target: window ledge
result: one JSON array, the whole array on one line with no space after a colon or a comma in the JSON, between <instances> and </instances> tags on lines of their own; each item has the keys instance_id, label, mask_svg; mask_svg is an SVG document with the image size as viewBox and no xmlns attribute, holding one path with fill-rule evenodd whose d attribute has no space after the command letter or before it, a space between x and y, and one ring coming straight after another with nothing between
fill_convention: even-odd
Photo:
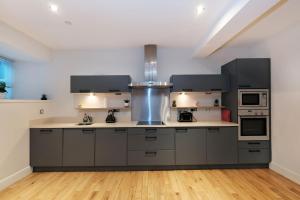
<instances>
[{"instance_id":1,"label":"window ledge","mask_svg":"<svg viewBox=\"0 0 300 200\"><path fill-rule=\"evenodd\" d=\"M49 103L52 101L50 100L27 100L23 99L25 100L21 99L0 99L0 103Z\"/></svg>"}]
</instances>

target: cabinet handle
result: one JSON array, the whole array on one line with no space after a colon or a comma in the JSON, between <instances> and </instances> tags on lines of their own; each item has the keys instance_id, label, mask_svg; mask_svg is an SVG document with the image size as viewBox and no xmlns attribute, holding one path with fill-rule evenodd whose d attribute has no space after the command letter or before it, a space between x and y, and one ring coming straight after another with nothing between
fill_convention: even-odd
<instances>
[{"instance_id":1,"label":"cabinet handle","mask_svg":"<svg viewBox=\"0 0 300 200\"><path fill-rule=\"evenodd\" d=\"M40 132L40 134L49 134L53 132L53 130L51 129L41 129Z\"/></svg>"},{"instance_id":2,"label":"cabinet handle","mask_svg":"<svg viewBox=\"0 0 300 200\"><path fill-rule=\"evenodd\" d=\"M157 140L157 136L145 136L145 140L148 141L156 141Z\"/></svg>"},{"instance_id":3,"label":"cabinet handle","mask_svg":"<svg viewBox=\"0 0 300 200\"><path fill-rule=\"evenodd\" d=\"M92 91L88 89L80 89L79 92L82 93L90 93Z\"/></svg>"},{"instance_id":4,"label":"cabinet handle","mask_svg":"<svg viewBox=\"0 0 300 200\"><path fill-rule=\"evenodd\" d=\"M82 129L82 133L85 134L91 134L95 132L95 130L93 129Z\"/></svg>"},{"instance_id":5,"label":"cabinet handle","mask_svg":"<svg viewBox=\"0 0 300 200\"><path fill-rule=\"evenodd\" d=\"M187 133L188 129L187 131L187 128L176 128L175 131L179 133Z\"/></svg>"},{"instance_id":6,"label":"cabinet handle","mask_svg":"<svg viewBox=\"0 0 300 200\"><path fill-rule=\"evenodd\" d=\"M250 88L252 86L250 85L239 85L239 88Z\"/></svg>"},{"instance_id":7,"label":"cabinet handle","mask_svg":"<svg viewBox=\"0 0 300 200\"><path fill-rule=\"evenodd\" d=\"M107 91L112 92L120 92L120 90L116 89L110 89Z\"/></svg>"},{"instance_id":8,"label":"cabinet handle","mask_svg":"<svg viewBox=\"0 0 300 200\"><path fill-rule=\"evenodd\" d=\"M119 133L123 133L127 132L127 129L119 128L118 128L114 130L115 132Z\"/></svg>"},{"instance_id":9,"label":"cabinet handle","mask_svg":"<svg viewBox=\"0 0 300 200\"><path fill-rule=\"evenodd\" d=\"M248 142L248 145L260 145L260 142Z\"/></svg>"},{"instance_id":10,"label":"cabinet handle","mask_svg":"<svg viewBox=\"0 0 300 200\"><path fill-rule=\"evenodd\" d=\"M248 150L249 153L258 153L262 151L259 150Z\"/></svg>"},{"instance_id":11,"label":"cabinet handle","mask_svg":"<svg viewBox=\"0 0 300 200\"><path fill-rule=\"evenodd\" d=\"M145 157L155 157L157 154L157 152L153 151L146 151L145 153Z\"/></svg>"},{"instance_id":12,"label":"cabinet handle","mask_svg":"<svg viewBox=\"0 0 300 200\"><path fill-rule=\"evenodd\" d=\"M208 131L211 132L219 132L220 128L208 128Z\"/></svg>"},{"instance_id":13,"label":"cabinet handle","mask_svg":"<svg viewBox=\"0 0 300 200\"><path fill-rule=\"evenodd\" d=\"M146 128L145 131L147 133L156 133L157 131L157 129L153 128Z\"/></svg>"},{"instance_id":14,"label":"cabinet handle","mask_svg":"<svg viewBox=\"0 0 300 200\"><path fill-rule=\"evenodd\" d=\"M184 92L192 92L194 90L192 89L186 88L181 90Z\"/></svg>"},{"instance_id":15,"label":"cabinet handle","mask_svg":"<svg viewBox=\"0 0 300 200\"><path fill-rule=\"evenodd\" d=\"M222 89L209 89L212 91L222 91Z\"/></svg>"}]
</instances>

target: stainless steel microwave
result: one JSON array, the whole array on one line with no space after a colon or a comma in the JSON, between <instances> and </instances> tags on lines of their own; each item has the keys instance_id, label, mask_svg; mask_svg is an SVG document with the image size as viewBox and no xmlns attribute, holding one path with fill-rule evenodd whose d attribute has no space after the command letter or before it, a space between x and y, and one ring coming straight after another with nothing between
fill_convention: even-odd
<instances>
[{"instance_id":1,"label":"stainless steel microwave","mask_svg":"<svg viewBox=\"0 0 300 200\"><path fill-rule=\"evenodd\" d=\"M239 137L238 135L239 140L269 140L270 138L270 121L269 110L239 110L238 112L239 118L238 116L239 126Z\"/></svg>"},{"instance_id":2,"label":"stainless steel microwave","mask_svg":"<svg viewBox=\"0 0 300 200\"><path fill-rule=\"evenodd\" d=\"M239 90L238 91L238 108L241 109L269 109L269 90L267 89L241 89Z\"/></svg>"}]
</instances>

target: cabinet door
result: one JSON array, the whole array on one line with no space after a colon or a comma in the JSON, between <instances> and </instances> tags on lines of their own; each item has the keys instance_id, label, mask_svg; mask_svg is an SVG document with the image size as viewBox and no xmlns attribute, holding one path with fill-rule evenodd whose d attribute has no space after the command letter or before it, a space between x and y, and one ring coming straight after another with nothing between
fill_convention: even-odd
<instances>
[{"instance_id":1,"label":"cabinet door","mask_svg":"<svg viewBox=\"0 0 300 200\"><path fill-rule=\"evenodd\" d=\"M102 76L71 76L71 92L74 93L79 93L100 92L128 92L129 90L128 84L132 81L131 80L130 76L126 75L104 75Z\"/></svg>"},{"instance_id":2,"label":"cabinet door","mask_svg":"<svg viewBox=\"0 0 300 200\"><path fill-rule=\"evenodd\" d=\"M175 129L176 135L176 165L192 165L205 164L206 162L206 129L186 128L177 128Z\"/></svg>"},{"instance_id":3,"label":"cabinet door","mask_svg":"<svg viewBox=\"0 0 300 200\"><path fill-rule=\"evenodd\" d=\"M47 167L62 166L62 138L63 136L62 129L31 129L30 132L30 165L33 167Z\"/></svg>"},{"instance_id":4,"label":"cabinet door","mask_svg":"<svg viewBox=\"0 0 300 200\"><path fill-rule=\"evenodd\" d=\"M223 127L221 128L208 128L207 131L207 162L210 164L233 164L237 163L238 147L237 142L238 134L237 136L238 128L236 127Z\"/></svg>"},{"instance_id":5,"label":"cabinet door","mask_svg":"<svg viewBox=\"0 0 300 200\"><path fill-rule=\"evenodd\" d=\"M127 129L123 128L117 128L115 129L97 129L96 132L96 136L95 157L95 165L98 166L126 166L127 164Z\"/></svg>"},{"instance_id":6,"label":"cabinet door","mask_svg":"<svg viewBox=\"0 0 300 200\"><path fill-rule=\"evenodd\" d=\"M260 59L254 58L256 59L237 59L237 73L238 87L241 88L252 88L256 89L263 88L261 89L270 88L270 59Z\"/></svg>"},{"instance_id":7,"label":"cabinet door","mask_svg":"<svg viewBox=\"0 0 300 200\"><path fill-rule=\"evenodd\" d=\"M173 75L170 80L173 84L172 90L173 92L184 91L227 91L229 88L229 81L228 76L216 74L212 74L208 75Z\"/></svg>"},{"instance_id":8,"label":"cabinet door","mask_svg":"<svg viewBox=\"0 0 300 200\"><path fill-rule=\"evenodd\" d=\"M94 166L94 155L95 133L95 129L64 129L64 135L63 156L63 166Z\"/></svg>"}]
</instances>

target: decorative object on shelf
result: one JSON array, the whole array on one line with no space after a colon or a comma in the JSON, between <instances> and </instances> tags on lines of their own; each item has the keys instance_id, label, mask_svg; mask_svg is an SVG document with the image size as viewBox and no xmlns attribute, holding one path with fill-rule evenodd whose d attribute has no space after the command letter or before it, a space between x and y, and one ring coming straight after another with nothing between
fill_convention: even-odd
<instances>
[{"instance_id":1,"label":"decorative object on shelf","mask_svg":"<svg viewBox=\"0 0 300 200\"><path fill-rule=\"evenodd\" d=\"M219 99L215 99L214 102L214 107L219 107L220 106L219 103Z\"/></svg>"},{"instance_id":2,"label":"decorative object on shelf","mask_svg":"<svg viewBox=\"0 0 300 200\"><path fill-rule=\"evenodd\" d=\"M47 97L47 95L46 94L42 94L41 99L42 100L48 100Z\"/></svg>"},{"instance_id":3,"label":"decorative object on shelf","mask_svg":"<svg viewBox=\"0 0 300 200\"><path fill-rule=\"evenodd\" d=\"M7 91L6 89L8 88L5 82L4 81L0 81L0 99L5 99Z\"/></svg>"},{"instance_id":4,"label":"decorative object on shelf","mask_svg":"<svg viewBox=\"0 0 300 200\"><path fill-rule=\"evenodd\" d=\"M129 102L131 101L127 99L125 100L124 101L124 107L127 108L129 107Z\"/></svg>"},{"instance_id":5,"label":"decorative object on shelf","mask_svg":"<svg viewBox=\"0 0 300 200\"><path fill-rule=\"evenodd\" d=\"M176 101L175 99L172 103L172 107L176 107L177 105L176 106Z\"/></svg>"}]
</instances>

